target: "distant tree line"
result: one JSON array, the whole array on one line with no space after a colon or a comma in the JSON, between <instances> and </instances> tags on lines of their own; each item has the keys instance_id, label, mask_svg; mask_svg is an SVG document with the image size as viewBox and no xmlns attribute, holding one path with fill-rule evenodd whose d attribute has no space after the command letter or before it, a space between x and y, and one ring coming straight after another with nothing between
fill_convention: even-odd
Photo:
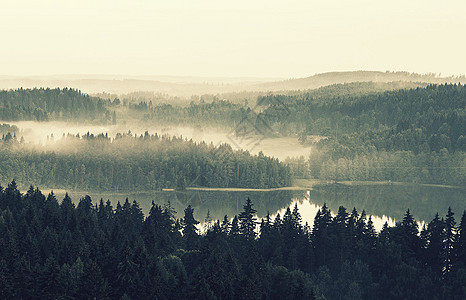
<instances>
[{"instance_id":1,"label":"distant tree line","mask_svg":"<svg viewBox=\"0 0 466 300\"><path fill-rule=\"evenodd\" d=\"M275 159L262 155L252 155L245 151L234 151L228 144L216 145L203 143L197 143L179 138L146 134L138 136L130 133L119 134L113 139L103 134L95 136L89 133L81 137L72 135L65 136L56 142L49 139L49 144L42 146L22 143L11 137L3 139L0 145L0 181L5 182L12 176L22 185L38 184L52 188L69 188L81 190L109 190L113 191L132 190L159 190L163 188L174 188L182 190L188 186L265 188L291 186L291 175L289 167Z\"/></svg>"},{"instance_id":2,"label":"distant tree line","mask_svg":"<svg viewBox=\"0 0 466 300\"><path fill-rule=\"evenodd\" d=\"M252 201L248 199L239 215L215 221L207 219L202 225L193 215L194 208L187 206L182 219L176 219L170 202L162 206L154 204L147 217L143 215L138 203L127 200L112 207L110 201L93 203L89 196L83 197L76 207L67 194L60 204L53 193L46 196L32 186L22 195L13 180L6 189L0 189L0 292L2 299L60 299L307 299L464 299L466 295L466 211L457 225L451 209L443 219L438 214L421 230L408 209L402 221L390 228L386 223L380 232L376 232L371 218L353 209L350 213L342 206L334 216L325 205L317 212L312 228L303 222L297 206L287 209L283 216L278 215L273 219L269 214L258 223Z\"/></svg>"},{"instance_id":3,"label":"distant tree line","mask_svg":"<svg viewBox=\"0 0 466 300\"><path fill-rule=\"evenodd\" d=\"M155 120L163 124L217 125L234 128L237 134L254 134L271 136L297 136L305 144L312 144L317 151L312 151L309 162L310 172L303 172L302 168L292 173L299 177L307 177L309 173L316 178L328 180L387 180L456 185L466 185L466 116L464 110L466 103L466 86L459 84L431 85L400 82L384 83L366 82L334 85L304 92L292 91L281 94L259 95L256 106L235 104L217 99L210 102L193 102L188 106L155 105L145 102L131 105L132 110L143 113L146 119Z\"/></svg>"},{"instance_id":4,"label":"distant tree line","mask_svg":"<svg viewBox=\"0 0 466 300\"><path fill-rule=\"evenodd\" d=\"M464 111L466 104L466 87L462 85L431 85L421 88L355 96L315 97L305 93L297 96L271 95L259 98L265 109L256 117L264 120L263 124L285 134L298 133L303 144L315 140L309 163L312 177L330 180L387 180L457 185L464 186L466 182L466 115ZM322 139L313 139L313 136L326 136Z\"/></svg>"},{"instance_id":5,"label":"distant tree line","mask_svg":"<svg viewBox=\"0 0 466 300\"><path fill-rule=\"evenodd\" d=\"M136 104L129 104L130 109L143 114L143 121L161 124L182 125L192 125L215 126L230 127L239 122L246 116L246 111L243 105L237 104L227 101L214 99L212 102L204 102L202 99L199 103L192 102L187 106L175 106L171 104L159 104L153 105L151 100L150 102L142 101Z\"/></svg>"},{"instance_id":6,"label":"distant tree line","mask_svg":"<svg viewBox=\"0 0 466 300\"><path fill-rule=\"evenodd\" d=\"M296 96L270 95L258 99L259 103L269 104L258 117L262 119L270 126L286 129L284 133L294 133L302 135L318 135L336 138L344 145L350 147L350 152L354 144L359 144L365 147L374 147L378 150L397 150L412 151L417 154L423 152L439 151L445 147L450 153L459 150L465 151L464 145L466 122L466 117L464 110L466 103L466 86L459 84L448 84L444 85L430 85L424 88L404 89L364 95L327 97L321 96L315 97L310 93L304 93ZM285 114L277 113L277 105L283 106L289 112Z\"/></svg>"},{"instance_id":7,"label":"distant tree line","mask_svg":"<svg viewBox=\"0 0 466 300\"><path fill-rule=\"evenodd\" d=\"M324 180L347 181L359 180L372 181L390 181L420 183L440 184L447 185L466 186L466 152L458 151L454 153L450 153L445 149L439 152L414 154L412 151L386 151L372 152L365 154L357 154L353 157L335 157L337 150L331 150L327 148L321 148L320 151L314 151L309 159L310 173L314 178L319 178Z\"/></svg>"},{"instance_id":8,"label":"distant tree line","mask_svg":"<svg viewBox=\"0 0 466 300\"><path fill-rule=\"evenodd\" d=\"M7 121L19 121L23 120L42 121L60 120L67 121L82 121L89 122L93 121L106 123L110 123L115 116L105 107L110 103L102 99L90 96L82 93L78 90L67 88L62 89L58 88L55 89L45 88L23 89L22 88L15 90L0 90L0 119Z\"/></svg>"},{"instance_id":9,"label":"distant tree line","mask_svg":"<svg viewBox=\"0 0 466 300\"><path fill-rule=\"evenodd\" d=\"M352 97L405 88L425 87L426 84L407 82L399 82L386 83L360 82L332 85L313 90L304 91L284 91L283 94L272 94L264 92L236 93L213 95L192 96L190 101L185 99L185 103L181 103L175 99L171 99L155 94L150 94L144 98L131 97L127 100L129 109L142 115L144 120L164 124L210 125L215 126L234 126L246 118L256 121L256 113L263 109L279 102L280 104L290 102L304 95L309 98L318 99L337 97Z\"/></svg>"}]
</instances>

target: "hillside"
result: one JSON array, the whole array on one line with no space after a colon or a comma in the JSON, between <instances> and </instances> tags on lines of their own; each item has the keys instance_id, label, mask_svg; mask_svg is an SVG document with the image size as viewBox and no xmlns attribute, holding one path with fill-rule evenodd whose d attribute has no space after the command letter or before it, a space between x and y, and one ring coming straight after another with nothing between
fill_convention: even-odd
<instances>
[{"instance_id":1,"label":"hillside","mask_svg":"<svg viewBox=\"0 0 466 300\"><path fill-rule=\"evenodd\" d=\"M55 89L43 88L25 89L21 88L16 90L0 91L0 120L9 121L19 121L24 120L43 121L60 120L89 122L92 121L103 123L112 122L112 116L106 107L107 102L99 98L91 97L78 90L66 88L62 89L56 88Z\"/></svg>"},{"instance_id":2,"label":"hillside","mask_svg":"<svg viewBox=\"0 0 466 300\"><path fill-rule=\"evenodd\" d=\"M466 82L465 76L455 77L442 77L435 74L420 74L405 72L398 72L362 71L349 71L347 72L327 72L304 78L292 79L283 81L266 83L255 85L254 88L258 90L268 90L272 91L289 90L297 90L314 89L325 86L337 84L356 82L392 82L397 81L408 82L431 83L453 83Z\"/></svg>"},{"instance_id":3,"label":"hillside","mask_svg":"<svg viewBox=\"0 0 466 300\"><path fill-rule=\"evenodd\" d=\"M404 72L350 71L348 72L333 72L318 74L309 77L279 81L268 78L218 78L208 77L204 78L165 76L143 76L84 75L36 76L24 77L0 76L0 89L32 88L37 87L61 88L70 87L76 88L88 93L98 93L105 92L117 94L123 94L142 91L165 93L171 96L188 97L192 95L232 93L239 92L280 91L315 89L324 86L354 82L391 82L395 81L431 83L451 83L466 82L466 78L462 76L458 77L442 77L435 74L420 74Z\"/></svg>"}]
</instances>

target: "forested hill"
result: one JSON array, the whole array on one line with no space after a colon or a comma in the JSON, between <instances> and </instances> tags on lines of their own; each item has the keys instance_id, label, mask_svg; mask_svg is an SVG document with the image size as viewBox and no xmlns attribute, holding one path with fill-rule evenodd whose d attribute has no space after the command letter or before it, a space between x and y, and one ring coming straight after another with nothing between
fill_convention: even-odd
<instances>
[{"instance_id":1,"label":"forested hill","mask_svg":"<svg viewBox=\"0 0 466 300\"><path fill-rule=\"evenodd\" d=\"M233 127L244 119L254 117L256 111L273 104L283 104L301 97L316 99L325 99L337 97L353 97L402 89L425 87L427 84L397 81L399 82L358 82L332 85L306 91L288 91L273 95L269 92L253 93L238 93L214 95L203 95L199 97L194 97L190 100L185 100L185 105L175 105L181 103L180 99L159 95L152 94L152 96L123 98L123 102L128 104L130 111L137 119L160 124L187 124L191 125ZM108 98L108 95L101 95Z\"/></svg>"},{"instance_id":2,"label":"forested hill","mask_svg":"<svg viewBox=\"0 0 466 300\"><path fill-rule=\"evenodd\" d=\"M142 78L127 76L106 76L94 75L80 76L36 77L0 77L0 89L12 89L22 87L32 88L37 86L48 87L75 87L87 93L97 93L108 92L121 95L137 92L161 93L184 98L188 98L193 95L253 92L308 90L330 85L357 82L389 82L400 81L408 83L456 83L460 82L465 83L466 79L464 76L454 77L444 77L434 74L420 74L405 72L353 71L347 72L331 72L319 74L303 78L296 78L280 81L274 81L270 78L246 78L234 80L230 78L207 78L203 79L189 78L158 78L150 77Z\"/></svg>"},{"instance_id":3,"label":"forested hill","mask_svg":"<svg viewBox=\"0 0 466 300\"><path fill-rule=\"evenodd\" d=\"M438 84L445 83L466 83L466 76L450 77L442 77L435 74L421 74L405 72L398 72L362 71L351 71L349 72L330 72L318 74L304 78L291 79L283 81L266 83L256 85L254 88L258 90L270 91L293 90L299 90L314 89L325 86L338 84L357 82L392 82L396 81L426 83Z\"/></svg>"},{"instance_id":4,"label":"forested hill","mask_svg":"<svg viewBox=\"0 0 466 300\"><path fill-rule=\"evenodd\" d=\"M378 149L388 149L422 151L438 151L444 147L452 152L465 146L461 136L465 134L466 122L466 87L462 85L431 85L425 88L406 89L356 96L351 95L331 97L320 96L316 97L311 93L304 93L296 96L274 95L259 98L258 102L269 105L259 117L265 120L269 125L281 129L284 133L300 133L304 135L342 136L344 134L355 134L368 135L362 142L374 144ZM277 106L281 109L287 113L277 114ZM406 135L416 135L414 139L402 136Z\"/></svg>"},{"instance_id":5,"label":"forested hill","mask_svg":"<svg viewBox=\"0 0 466 300\"><path fill-rule=\"evenodd\" d=\"M385 180L430 183L464 186L466 182L466 85L430 85L424 88L420 88L354 96L314 97L309 92L294 96L278 95L271 95L258 99L264 104L264 109L257 117L264 124L283 135L299 135L303 143L313 143L318 151L314 151L310 158L310 170L314 177L333 180ZM316 142L315 136L323 137Z\"/></svg>"},{"instance_id":6,"label":"forested hill","mask_svg":"<svg viewBox=\"0 0 466 300\"><path fill-rule=\"evenodd\" d=\"M71 135L65 136L56 142L51 141L45 146L25 144L18 141L10 135L0 142L0 182L5 182L14 177L20 185L39 184L44 187L86 190L105 190L109 191L128 190L159 190L163 188L172 188L183 189L187 186L266 188L289 186L291 182L289 167L275 159L262 155L251 155L246 151L234 151L228 144L217 145L193 142L174 137L151 135L147 133L143 135L137 136L130 133L118 134L114 139L102 134L95 136L89 133L81 137Z\"/></svg>"},{"instance_id":7,"label":"forested hill","mask_svg":"<svg viewBox=\"0 0 466 300\"><path fill-rule=\"evenodd\" d=\"M153 204L148 216L144 216L138 203L127 200L113 207L110 201L94 203L89 196L82 197L76 207L67 194L61 202L51 193L47 197L31 186L23 195L13 181L4 189L0 187L0 298L5 299L252 299L353 299L441 299L464 300L466 295L466 211L461 217L449 209L444 219L437 214L421 229L408 209L402 221L390 228L386 223L380 232L376 232L371 217L354 209L349 213L342 205L334 215L325 205L316 213L312 229L307 223L303 224L298 207L289 207L283 215L273 218L269 215L260 221L260 232L255 231L258 221L252 200L247 199L240 214L236 216L225 216L223 220L203 223L204 232L200 234L192 205L185 208L183 219L175 219L173 208L169 203L162 206Z\"/></svg>"},{"instance_id":8,"label":"forested hill","mask_svg":"<svg viewBox=\"0 0 466 300\"><path fill-rule=\"evenodd\" d=\"M106 107L107 101L84 94L78 90L66 88L62 89L57 88L55 89L44 88L24 89L21 88L16 90L4 90L0 91L0 119L7 121L31 120L36 121L62 120L69 121L81 121L86 122L95 121L105 123L109 123L115 121L114 116Z\"/></svg>"}]
</instances>

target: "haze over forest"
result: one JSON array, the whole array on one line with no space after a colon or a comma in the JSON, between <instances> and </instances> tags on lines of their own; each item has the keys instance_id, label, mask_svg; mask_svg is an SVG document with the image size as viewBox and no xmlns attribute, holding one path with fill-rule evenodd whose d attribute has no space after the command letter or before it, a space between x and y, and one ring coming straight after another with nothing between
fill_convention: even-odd
<instances>
[{"instance_id":1,"label":"haze over forest","mask_svg":"<svg viewBox=\"0 0 466 300\"><path fill-rule=\"evenodd\" d=\"M6 295L22 297L36 293L49 297L64 296L152 298L159 294L168 299L181 297L202 298L204 293L230 298L254 295L274 299L300 281L295 297L314 299L332 299L361 297L398 298L414 292L422 298L433 293L421 287L426 281L449 290L447 298L461 298L462 292L453 288L463 275L465 212L457 228L453 211L464 211L466 188L466 89L463 76L443 77L433 74L423 75L405 72L357 72L319 74L307 78L268 82L233 79L228 83L209 84L194 78L163 78L166 82L143 79L68 76L53 78L3 78L0 82L11 87L0 91L1 142L0 147L0 181L8 188L0 189L1 218L22 219L27 207L44 205L45 213L34 213L44 233L53 226L53 236L64 235L63 226L82 230L86 218L97 217L92 235L106 227L124 226L133 238L143 236L142 247L151 253L145 258L136 258L139 241L124 249L113 244L112 249L135 264L154 265L145 271L144 279L124 279L118 276L140 277L141 268L130 271L120 269L129 261L103 265L81 252L61 256L40 236L29 233L31 245L45 243L38 258L28 257L29 246L23 246L23 260L35 261L37 272L15 265L5 253L3 274L38 274L31 288L23 289L21 282L31 282L31 278L6 281ZM230 246L233 266L239 270L227 292L216 276L232 276L231 266L213 265L225 274L213 276L204 269L215 254L197 252L215 234ZM381 277L374 274L366 278L369 268L382 268L374 258L392 248L402 252L397 268L414 267L416 271L429 274L418 283L403 287L393 275L396 271L384 266ZM277 290L257 283L248 291L240 283L251 280L247 267L252 263L243 257L244 247L259 247L254 263L267 262L267 269L255 264L255 272L269 278L291 277L290 281ZM169 289L149 287L164 282L155 271L171 272L167 258L160 260L150 255L170 254L181 269L172 274L180 283L166 282ZM73 285L70 290L46 286L51 277L50 268L63 273ZM58 216L66 210L81 221L68 224ZM447 210L446 219L432 218L433 211ZM347 272L355 272L364 279L350 278L351 284L346 285ZM80 245L100 251L97 244L88 241ZM197 275L206 279L207 286L197 286ZM101 251L102 260L120 258ZM322 273L336 280L333 285L321 278ZM86 267L76 278L71 269ZM13 243L18 235L9 236L2 243ZM162 229L170 240L160 239L158 231ZM18 232L10 222L5 232ZM97 283L85 281L89 275L96 276ZM347 204L356 206L351 213L344 208ZM259 211L253 208L251 197L257 201ZM127 218L112 224L104 220ZM38 188L50 191L47 199ZM200 256L193 267L192 256ZM124 289L109 282L128 285ZM416 221L409 209L419 214ZM99 207L91 202L101 198ZM70 84L81 88L60 87ZM278 236L287 242L281 246ZM219 247L218 241L207 247ZM247 198L242 212L240 204ZM141 288L133 288L134 280Z\"/></svg>"},{"instance_id":2,"label":"haze over forest","mask_svg":"<svg viewBox=\"0 0 466 300\"><path fill-rule=\"evenodd\" d=\"M454 0L448 2L341 0L323 2L263 0L253 1L107 1L5 0L0 11L0 29L4 43L0 49L0 299L352 299L466 299L466 59L464 1Z\"/></svg>"},{"instance_id":3,"label":"haze over forest","mask_svg":"<svg viewBox=\"0 0 466 300\"><path fill-rule=\"evenodd\" d=\"M165 94L172 96L189 97L193 95L212 94L219 94L239 92L256 92L287 91L313 89L334 84L361 82L386 83L399 81L405 83L464 83L466 79L464 75L444 77L434 73L422 74L403 72L359 71L355 72L334 72L317 74L309 77L292 79L240 77L217 77L159 76L94 75L66 75L44 76L0 76L0 88L5 89L44 87L56 88L73 87L92 94L105 92L119 95L137 92L151 92Z\"/></svg>"}]
</instances>

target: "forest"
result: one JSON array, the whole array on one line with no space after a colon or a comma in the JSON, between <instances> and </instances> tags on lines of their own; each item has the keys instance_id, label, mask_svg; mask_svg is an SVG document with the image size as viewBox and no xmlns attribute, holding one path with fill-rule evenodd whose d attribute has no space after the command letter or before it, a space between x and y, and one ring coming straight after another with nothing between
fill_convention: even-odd
<instances>
[{"instance_id":1,"label":"forest","mask_svg":"<svg viewBox=\"0 0 466 300\"><path fill-rule=\"evenodd\" d=\"M105 134L96 135L88 133L82 136L69 134L56 141L51 136L46 145L27 144L8 133L0 142L0 182L8 182L13 176L20 186L38 185L50 188L69 188L82 191L95 190L105 191L156 190L171 188L182 190L189 186L265 188L291 186L291 172L289 166L263 154L253 155L246 151L235 151L227 144L214 145L203 142L199 143L180 138L147 133L139 135L129 133L119 134L112 138Z\"/></svg>"},{"instance_id":2,"label":"forest","mask_svg":"<svg viewBox=\"0 0 466 300\"><path fill-rule=\"evenodd\" d=\"M186 126L219 128L233 132L239 136L284 137L298 138L302 144L312 147L312 155L303 162L291 157L287 164L294 178L311 178L334 181L390 181L466 186L466 114L466 87L461 84L428 85L424 83L400 82L357 82L328 86L306 91L289 91L273 94L247 93L223 96L236 98L235 103L222 99L223 95L211 95L193 96L189 105L180 105L178 100L162 94L133 94L127 95L128 99L109 99L110 94L100 94L105 98L92 97L72 89L20 89L0 92L0 118L7 120L46 120L80 121L105 124L155 124L166 126ZM63 161L49 153L43 153L49 172L40 179L36 177L39 158L29 155L25 163L13 163L7 152L2 161L7 167L2 178L4 183L14 176L22 185L26 179L25 188L30 183L48 186L53 182L62 187L66 186L110 190L138 188L161 189L192 182L200 173L193 169L201 168L185 162L173 162L177 167L170 167L166 164L158 167L169 171L159 174L139 160L126 162L124 166L104 158L87 162L81 153L69 156ZM224 174L220 176L213 175L212 170L208 171L205 180L199 185L225 187L275 187L289 185L290 179L267 178L261 175L256 183L245 175L239 177L240 170L229 162L223 169ZM21 139L21 133L15 125L1 124L0 129L4 140ZM110 171L109 179L102 175L115 168L121 173L116 180ZM33 168L26 177L25 168ZM191 169L181 170L186 163ZM245 97L242 101L237 100L241 95ZM258 98L255 104L251 96ZM256 165L250 168L264 168Z\"/></svg>"},{"instance_id":3,"label":"forest","mask_svg":"<svg viewBox=\"0 0 466 300\"><path fill-rule=\"evenodd\" d=\"M129 109L144 114L144 120L166 124L188 124L200 126L218 126L232 128L239 135L249 134L264 135L269 137L290 136L298 137L303 144L312 145L314 150L308 161L310 175L314 178L339 181L346 180L393 181L455 185L460 186L466 185L466 138L465 134L466 122L466 86L459 84L431 85L395 83L360 83L340 84L304 92L297 91L259 96L255 107L251 107L246 100L244 104L236 104L215 98L210 102L193 102L188 106L173 106L169 104L155 104L144 102L129 105ZM247 123L253 130L246 131L241 123Z\"/></svg>"},{"instance_id":4,"label":"forest","mask_svg":"<svg viewBox=\"0 0 466 300\"><path fill-rule=\"evenodd\" d=\"M408 182L446 184L462 186L466 185L466 172L464 168L466 163L465 142L466 115L464 110L466 103L466 88L461 85L431 85L424 88L388 91L381 93L362 92L356 84L345 86L340 85L298 95L271 95L258 98L258 105L263 109L258 115L245 110L242 118L253 118L257 131L274 136L297 134L302 142L313 145L315 150L309 159L310 171L312 177L327 180L386 180Z\"/></svg>"},{"instance_id":5,"label":"forest","mask_svg":"<svg viewBox=\"0 0 466 300\"><path fill-rule=\"evenodd\" d=\"M91 97L78 90L67 88L62 89L58 88L53 89L47 88L43 88L25 89L21 88L16 90L0 90L0 119L6 121L19 121L23 120L44 121L60 120L71 121L80 121L85 123L92 122L107 123L116 122L115 114L107 109L108 101L95 97Z\"/></svg>"},{"instance_id":6,"label":"forest","mask_svg":"<svg viewBox=\"0 0 466 300\"><path fill-rule=\"evenodd\" d=\"M296 96L271 95L263 98L259 98L258 102L267 105L262 113L258 116L266 121L269 125L284 133L288 132L303 135L312 135L331 136L350 148L352 144L361 144L361 147L374 147L378 150L407 150L416 153L433 151L437 152L444 148L451 152L458 150L466 150L462 147L464 143L462 135L466 126L465 106L466 102L466 86L447 84L445 85L430 85L424 88L404 89L357 96L315 97L306 93ZM290 112L286 114L277 114L277 103ZM344 135L348 135L348 141L344 139Z\"/></svg>"},{"instance_id":7,"label":"forest","mask_svg":"<svg viewBox=\"0 0 466 300\"><path fill-rule=\"evenodd\" d=\"M209 126L234 126L246 118L256 118L257 112L274 104L286 102L297 97L302 97L303 93L309 98L318 99L333 97L342 97L368 95L392 90L423 87L427 84L398 81L389 83L377 82L357 82L331 85L304 92L297 90L286 91L281 94L272 94L268 92L244 93L227 93L223 94L194 96L182 102L178 99L164 95L155 94L143 95L132 94L128 95L122 95L122 104L128 107L130 111L134 111L147 122L163 124L185 124ZM110 95L101 95L110 100Z\"/></svg>"},{"instance_id":8,"label":"forest","mask_svg":"<svg viewBox=\"0 0 466 300\"><path fill-rule=\"evenodd\" d=\"M175 106L171 104L159 104L153 105L151 101L147 102L143 101L136 104L129 104L129 109L143 114L143 121L159 124L186 125L186 124L193 125L224 127L230 128L236 123L238 123L247 116L247 109L242 105L223 100L214 99L210 102L205 102L202 100L197 103L191 101L188 106Z\"/></svg>"},{"instance_id":9,"label":"forest","mask_svg":"<svg viewBox=\"0 0 466 300\"><path fill-rule=\"evenodd\" d=\"M94 203L89 196L82 197L76 206L67 194L60 202L52 192L47 197L37 188L31 187L22 194L13 180L6 188L0 190L0 298L6 299L285 299L465 299L466 292L466 211L458 222L450 208L444 218L436 214L421 229L408 208L402 221L391 227L386 224L379 233L375 230L371 217L353 208L350 213L342 205L335 214L325 205L317 212L312 226L303 222L298 207L288 207L284 214L257 219L252 199L246 199L241 213L235 216L226 216L221 220L206 220L201 223L193 217L194 207L186 207L183 218L175 219L172 205L153 205L148 215L144 216L137 202L127 200L112 207L111 201Z\"/></svg>"}]
</instances>

